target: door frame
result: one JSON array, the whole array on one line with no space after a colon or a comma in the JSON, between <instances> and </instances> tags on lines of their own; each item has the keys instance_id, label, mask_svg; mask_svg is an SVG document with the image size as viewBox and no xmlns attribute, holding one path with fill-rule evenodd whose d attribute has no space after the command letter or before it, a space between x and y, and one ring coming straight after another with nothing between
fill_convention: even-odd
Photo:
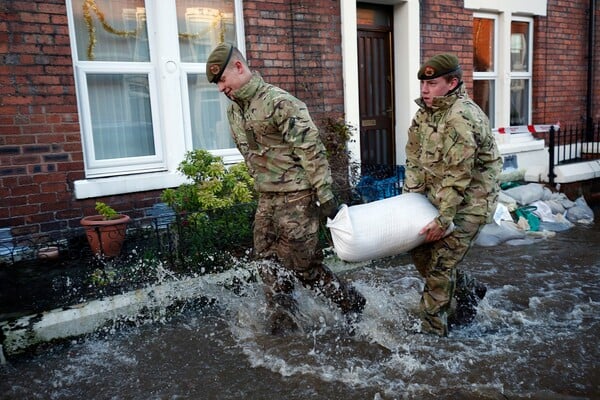
<instances>
[{"instance_id":1,"label":"door frame","mask_svg":"<svg viewBox=\"0 0 600 400\"><path fill-rule=\"evenodd\" d=\"M407 140L407 131L413 116L418 108L414 101L419 95L419 83L417 76L420 65L420 11L419 0L394 0L386 3L393 5L393 31L394 69L395 82L394 86L395 122L396 163L404 166L406 158L405 148ZM357 1L342 1L340 6L342 25L342 41L344 88L344 106L346 114L346 120L350 126L357 128L360 123L358 73L357 34ZM352 162L360 163L360 135L357 129L352 130L353 135L348 145ZM360 1L364 3L369 1Z\"/></svg>"}]
</instances>

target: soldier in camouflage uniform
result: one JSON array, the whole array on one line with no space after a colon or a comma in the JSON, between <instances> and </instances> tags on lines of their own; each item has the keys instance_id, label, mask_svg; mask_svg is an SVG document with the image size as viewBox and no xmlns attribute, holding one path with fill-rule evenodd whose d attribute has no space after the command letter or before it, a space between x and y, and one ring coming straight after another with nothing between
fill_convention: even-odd
<instances>
[{"instance_id":1,"label":"soldier in camouflage uniform","mask_svg":"<svg viewBox=\"0 0 600 400\"><path fill-rule=\"evenodd\" d=\"M324 145L304 103L280 88L265 82L258 73L252 73L240 51L230 44L222 43L210 53L207 63L207 80L213 83L232 101L227 112L233 138L245 161L254 180L259 197L254 226L254 256L261 261L259 271L265 285L265 292L270 314L271 331L275 334L283 334L299 328L293 316L296 308L293 292L295 278L337 304L349 319L358 316L365 304L365 299L358 291L344 283L324 265L322 252L318 245L318 233L320 217L334 217L338 207L332 190L332 179Z\"/></svg>"},{"instance_id":2,"label":"soldier in camouflage uniform","mask_svg":"<svg viewBox=\"0 0 600 400\"><path fill-rule=\"evenodd\" d=\"M451 54L439 54L426 61L418 72L418 78L421 82L421 97L416 101L420 108L415 115L408 132L406 171L403 192L424 193L441 214L419 232L426 236L426 243L412 250L411 254L416 267L425 280L420 306L422 311L422 330L443 336L447 335L450 328L470 323L476 315L476 306L486 293L486 287L456 267L465 256L482 226L490 221L495 208L499 189L497 177L501 170L501 159L486 115L469 97L462 81L462 71L457 57ZM456 228L447 237L443 236L452 222Z\"/></svg>"}]
</instances>

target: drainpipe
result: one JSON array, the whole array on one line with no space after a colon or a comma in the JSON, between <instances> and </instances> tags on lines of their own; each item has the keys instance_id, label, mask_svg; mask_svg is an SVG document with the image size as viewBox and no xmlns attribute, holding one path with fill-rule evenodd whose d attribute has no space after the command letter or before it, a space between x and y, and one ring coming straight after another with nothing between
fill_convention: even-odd
<instances>
[{"instance_id":1,"label":"drainpipe","mask_svg":"<svg viewBox=\"0 0 600 400\"><path fill-rule=\"evenodd\" d=\"M589 5L589 15L588 38L588 62L587 85L586 116L586 140L592 140L593 134L593 117L592 112L593 108L594 82L594 62L595 56L594 52L595 48L595 18L596 0L590 0Z\"/></svg>"}]
</instances>

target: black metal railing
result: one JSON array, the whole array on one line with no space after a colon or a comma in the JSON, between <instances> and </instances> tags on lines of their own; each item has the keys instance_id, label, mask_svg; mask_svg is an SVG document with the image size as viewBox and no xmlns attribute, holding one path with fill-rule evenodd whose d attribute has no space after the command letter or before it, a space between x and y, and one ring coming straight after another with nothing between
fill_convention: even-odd
<instances>
[{"instance_id":1,"label":"black metal railing","mask_svg":"<svg viewBox=\"0 0 600 400\"><path fill-rule=\"evenodd\" d=\"M548 144L549 150L549 183L553 186L556 175L554 171L555 166L560 165L585 161L590 160L600 159L600 123L593 124L579 125L562 127L552 125L549 132L549 140Z\"/></svg>"}]
</instances>

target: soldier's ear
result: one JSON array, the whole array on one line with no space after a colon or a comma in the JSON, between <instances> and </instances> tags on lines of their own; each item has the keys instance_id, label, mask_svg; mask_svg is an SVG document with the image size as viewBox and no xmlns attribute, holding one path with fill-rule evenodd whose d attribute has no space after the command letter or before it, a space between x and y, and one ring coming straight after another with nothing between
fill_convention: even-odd
<instances>
[{"instance_id":1,"label":"soldier's ear","mask_svg":"<svg viewBox=\"0 0 600 400\"><path fill-rule=\"evenodd\" d=\"M459 83L459 79L455 77L453 77L450 82L450 90L454 90L458 85Z\"/></svg>"}]
</instances>

